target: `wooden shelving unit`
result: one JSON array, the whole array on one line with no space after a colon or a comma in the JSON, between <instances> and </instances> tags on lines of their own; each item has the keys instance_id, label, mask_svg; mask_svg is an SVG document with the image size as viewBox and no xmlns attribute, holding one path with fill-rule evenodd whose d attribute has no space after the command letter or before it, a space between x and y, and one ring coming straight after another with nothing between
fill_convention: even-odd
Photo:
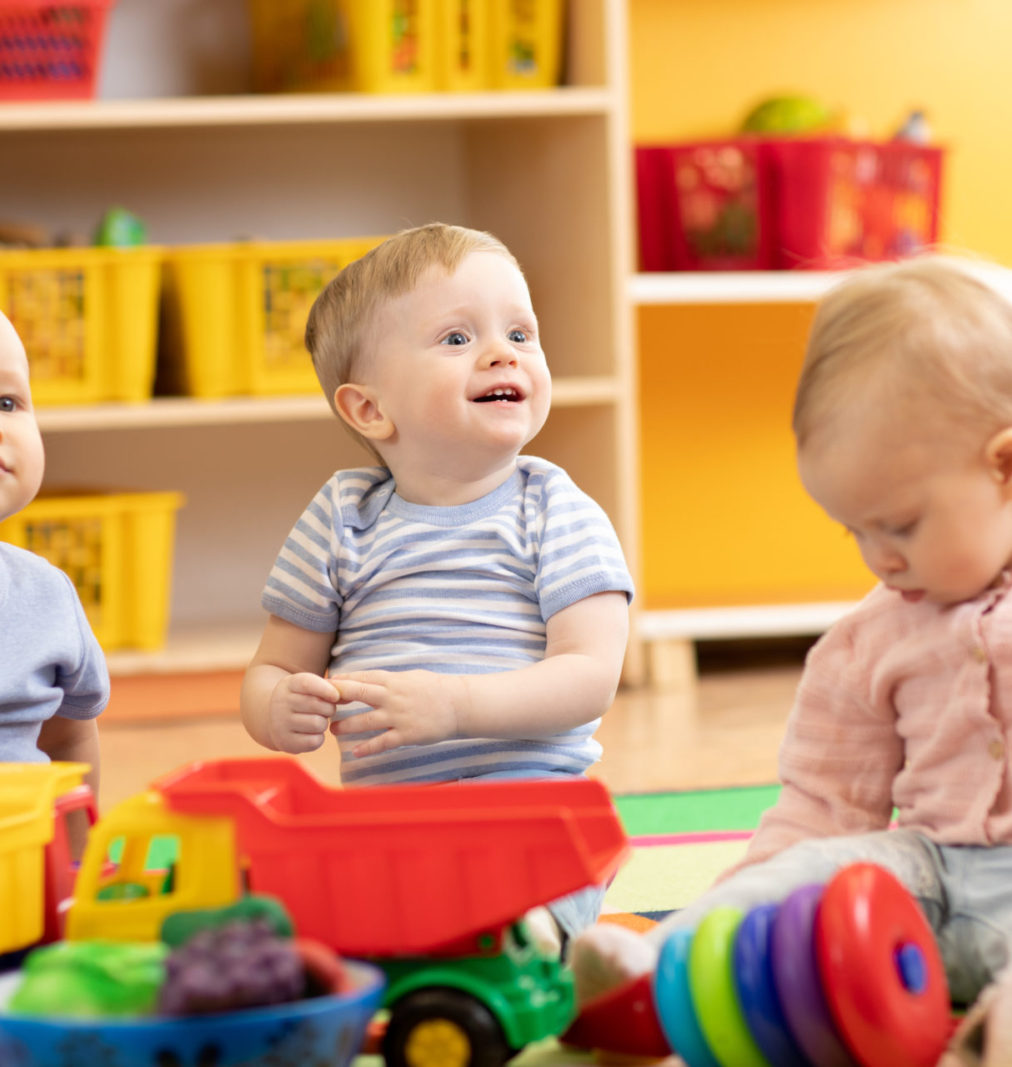
<instances>
[{"instance_id":1,"label":"wooden shelving unit","mask_svg":"<svg viewBox=\"0 0 1012 1067\"><path fill-rule=\"evenodd\" d=\"M515 252L529 278L555 383L553 414L531 450L562 464L610 514L636 573L638 540L636 391L628 281L631 269L631 205L626 124L625 13L621 0L584 0L569 7L567 86L546 91L378 96L343 94L240 96L2 105L0 135L5 161L5 216L87 234L108 207L122 203L147 221L151 240L161 245L255 238L283 240L385 233L437 218L492 230ZM187 502L178 519L170 633L166 651L153 655L113 654L114 673L239 669L252 653L262 621L259 591L284 536L309 499L335 468L369 461L339 426L321 396L195 400L166 396L141 405L42 409L48 484L182 490Z\"/></svg>"}]
</instances>

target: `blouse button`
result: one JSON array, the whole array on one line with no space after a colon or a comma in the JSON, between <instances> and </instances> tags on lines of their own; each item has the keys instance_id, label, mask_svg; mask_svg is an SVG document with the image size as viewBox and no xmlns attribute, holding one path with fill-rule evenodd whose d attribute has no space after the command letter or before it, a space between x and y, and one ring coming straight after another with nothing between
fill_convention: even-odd
<instances>
[{"instance_id":1,"label":"blouse button","mask_svg":"<svg viewBox=\"0 0 1012 1067\"><path fill-rule=\"evenodd\" d=\"M995 760L1001 760L1005 754L1005 745L1001 740L995 739L990 742L987 747L988 754Z\"/></svg>"}]
</instances>

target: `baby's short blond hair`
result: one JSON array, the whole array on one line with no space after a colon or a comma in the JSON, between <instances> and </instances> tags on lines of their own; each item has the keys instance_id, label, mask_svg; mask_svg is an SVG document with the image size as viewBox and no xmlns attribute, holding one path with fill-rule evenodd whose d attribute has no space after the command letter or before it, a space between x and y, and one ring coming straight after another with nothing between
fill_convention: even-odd
<instances>
[{"instance_id":1,"label":"baby's short blond hair","mask_svg":"<svg viewBox=\"0 0 1012 1067\"><path fill-rule=\"evenodd\" d=\"M814 317L795 398L792 426L800 448L816 429L842 418L875 397L894 403L900 415L906 400L936 403L939 415L985 437L1012 422L1012 304L992 286L975 276L970 263L937 254L858 269L822 299Z\"/></svg>"},{"instance_id":2,"label":"baby's short blond hair","mask_svg":"<svg viewBox=\"0 0 1012 1067\"><path fill-rule=\"evenodd\" d=\"M305 342L324 393L336 414L335 393L340 385L355 381L355 375L360 372L364 341L369 326L387 300L411 291L429 267L438 266L451 274L466 256L475 251L491 251L502 255L519 268L516 259L500 240L486 232L438 222L400 231L343 269L319 294L309 313L305 335Z\"/></svg>"}]
</instances>

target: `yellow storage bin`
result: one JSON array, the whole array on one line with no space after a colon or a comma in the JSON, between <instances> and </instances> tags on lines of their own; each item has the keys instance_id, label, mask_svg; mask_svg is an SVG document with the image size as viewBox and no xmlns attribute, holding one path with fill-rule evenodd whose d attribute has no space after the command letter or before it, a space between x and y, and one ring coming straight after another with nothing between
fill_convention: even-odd
<instances>
[{"instance_id":1,"label":"yellow storage bin","mask_svg":"<svg viewBox=\"0 0 1012 1067\"><path fill-rule=\"evenodd\" d=\"M489 5L488 13L490 53L488 61L489 86L496 89L525 89L546 88L559 84L562 76L562 66L564 27L564 0L485 0Z\"/></svg>"},{"instance_id":2,"label":"yellow storage bin","mask_svg":"<svg viewBox=\"0 0 1012 1067\"><path fill-rule=\"evenodd\" d=\"M0 523L0 539L41 555L68 574L76 588L97 639L107 652L122 648L157 649L163 646L168 623L176 512L183 503L183 495L173 492L74 494L40 496L20 512Z\"/></svg>"},{"instance_id":3,"label":"yellow storage bin","mask_svg":"<svg viewBox=\"0 0 1012 1067\"><path fill-rule=\"evenodd\" d=\"M308 312L319 291L342 269L382 240L374 237L331 241L265 242L180 247L165 254L163 374L159 389L204 398L244 395L315 393L320 387L303 340Z\"/></svg>"},{"instance_id":4,"label":"yellow storage bin","mask_svg":"<svg viewBox=\"0 0 1012 1067\"><path fill-rule=\"evenodd\" d=\"M0 308L12 321L24 342L30 360L33 397L36 406L117 401L141 402L151 397L155 368L161 251L153 247L133 248L80 248L0 251Z\"/></svg>"},{"instance_id":5,"label":"yellow storage bin","mask_svg":"<svg viewBox=\"0 0 1012 1067\"><path fill-rule=\"evenodd\" d=\"M490 24L491 0L438 0L436 23L436 87L441 90L460 91L479 91L489 86L489 62L491 57Z\"/></svg>"},{"instance_id":6,"label":"yellow storage bin","mask_svg":"<svg viewBox=\"0 0 1012 1067\"><path fill-rule=\"evenodd\" d=\"M81 784L88 765L81 763L55 762L31 764L19 763L0 765L0 954L25 947L39 940L44 932L44 847L52 840L54 831L54 807L57 797Z\"/></svg>"},{"instance_id":7,"label":"yellow storage bin","mask_svg":"<svg viewBox=\"0 0 1012 1067\"><path fill-rule=\"evenodd\" d=\"M434 89L436 0L247 0L251 26L254 86L260 91L355 91L378 92L427 91Z\"/></svg>"}]
</instances>

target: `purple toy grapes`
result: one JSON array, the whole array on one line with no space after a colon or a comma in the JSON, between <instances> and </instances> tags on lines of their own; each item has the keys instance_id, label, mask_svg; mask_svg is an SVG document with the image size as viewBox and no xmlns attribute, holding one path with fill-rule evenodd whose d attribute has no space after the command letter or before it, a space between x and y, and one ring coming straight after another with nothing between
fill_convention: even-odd
<instances>
[{"instance_id":1,"label":"purple toy grapes","mask_svg":"<svg viewBox=\"0 0 1012 1067\"><path fill-rule=\"evenodd\" d=\"M277 937L265 921L241 922L232 921L216 928L202 930L170 954L166 961L166 978L160 992L158 1010L167 1015L202 1014L289 1002L300 998L305 994L306 978L302 963L291 941Z\"/></svg>"}]
</instances>

